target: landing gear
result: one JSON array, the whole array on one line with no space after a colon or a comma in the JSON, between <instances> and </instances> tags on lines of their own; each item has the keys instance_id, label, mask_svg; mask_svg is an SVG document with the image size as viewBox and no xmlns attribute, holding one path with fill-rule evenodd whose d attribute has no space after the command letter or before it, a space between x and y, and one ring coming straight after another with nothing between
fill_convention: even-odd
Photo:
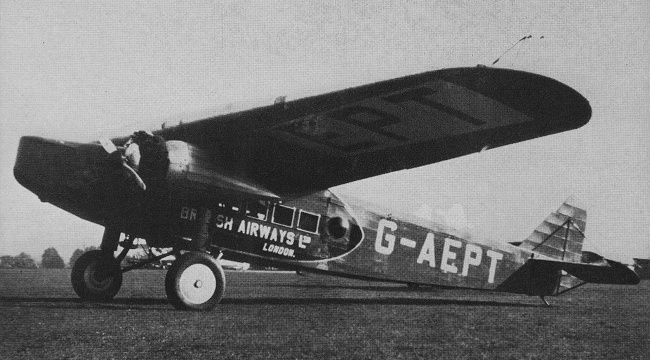
<instances>
[{"instance_id":1,"label":"landing gear","mask_svg":"<svg viewBox=\"0 0 650 360\"><path fill-rule=\"evenodd\" d=\"M173 254L177 258L168 271L165 280L165 288L167 296L173 306L178 309L201 311L211 310L220 302L224 294L226 281L224 271L215 258L207 253L200 251L190 251L180 256L180 251L186 247L177 248L167 253L161 254L122 268L120 264L126 257L127 253L134 248L135 237L127 234L122 242L119 242L120 232L111 228L106 228L100 250L93 250L82 255L76 262L72 270L72 284L76 293L84 300L111 300L118 292L122 284L122 274L126 272L160 260ZM113 253L117 250L118 242L122 249L118 256L114 258Z\"/></svg>"},{"instance_id":2,"label":"landing gear","mask_svg":"<svg viewBox=\"0 0 650 360\"><path fill-rule=\"evenodd\" d=\"M171 303L175 308L184 310L205 311L210 310L216 306L221 300L224 294L226 281L223 269L213 257L206 253L197 251L193 251L180 256L172 265L168 271L165 282L165 287L167 296Z\"/></svg>"},{"instance_id":3,"label":"landing gear","mask_svg":"<svg viewBox=\"0 0 650 360\"><path fill-rule=\"evenodd\" d=\"M75 291L81 299L97 301L112 299L118 292L122 284L122 274L119 262L111 254L101 250L94 250L85 253L79 257L72 270L71 278L73 287Z\"/></svg>"}]
</instances>

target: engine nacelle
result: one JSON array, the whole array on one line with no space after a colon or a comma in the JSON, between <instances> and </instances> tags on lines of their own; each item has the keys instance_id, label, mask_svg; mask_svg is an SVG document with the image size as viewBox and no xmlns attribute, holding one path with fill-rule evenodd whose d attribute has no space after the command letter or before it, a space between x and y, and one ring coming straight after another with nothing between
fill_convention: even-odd
<instances>
[{"instance_id":1,"label":"engine nacelle","mask_svg":"<svg viewBox=\"0 0 650 360\"><path fill-rule=\"evenodd\" d=\"M261 198L271 200L279 199L279 197L262 186L219 165L213 153L209 153L182 141L173 140L166 143L170 163L167 174L167 181L171 188L178 187L201 191L210 194L221 194L225 193L247 197Z\"/></svg>"}]
</instances>

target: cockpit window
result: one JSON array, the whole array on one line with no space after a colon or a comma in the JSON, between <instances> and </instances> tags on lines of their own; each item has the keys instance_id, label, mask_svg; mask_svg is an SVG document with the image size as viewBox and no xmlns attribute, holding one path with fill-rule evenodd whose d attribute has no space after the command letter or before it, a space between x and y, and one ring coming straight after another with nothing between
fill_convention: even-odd
<instances>
[{"instance_id":1,"label":"cockpit window","mask_svg":"<svg viewBox=\"0 0 650 360\"><path fill-rule=\"evenodd\" d=\"M252 201L247 204L246 215L259 220L266 221L268 216L268 202L260 200L261 201Z\"/></svg>"},{"instance_id":2,"label":"cockpit window","mask_svg":"<svg viewBox=\"0 0 650 360\"><path fill-rule=\"evenodd\" d=\"M297 229L313 233L317 233L320 219L320 215L304 211L305 210L300 210L299 215Z\"/></svg>"},{"instance_id":3,"label":"cockpit window","mask_svg":"<svg viewBox=\"0 0 650 360\"><path fill-rule=\"evenodd\" d=\"M295 208L284 206L277 203L274 208L272 222L277 224L282 225L289 227L293 227L293 219L295 211Z\"/></svg>"}]
</instances>

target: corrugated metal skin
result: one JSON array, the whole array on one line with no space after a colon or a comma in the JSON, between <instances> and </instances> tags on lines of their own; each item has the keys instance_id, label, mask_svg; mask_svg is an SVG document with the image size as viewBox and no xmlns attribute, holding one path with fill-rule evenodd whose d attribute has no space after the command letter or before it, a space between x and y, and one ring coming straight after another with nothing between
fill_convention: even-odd
<instances>
[{"instance_id":1,"label":"corrugated metal skin","mask_svg":"<svg viewBox=\"0 0 650 360\"><path fill-rule=\"evenodd\" d=\"M530 251L543 257L571 262L580 262L581 260L587 214L585 210L573 205L576 201L568 198L560 207L556 212L550 214L533 232L521 245L520 248Z\"/></svg>"}]
</instances>

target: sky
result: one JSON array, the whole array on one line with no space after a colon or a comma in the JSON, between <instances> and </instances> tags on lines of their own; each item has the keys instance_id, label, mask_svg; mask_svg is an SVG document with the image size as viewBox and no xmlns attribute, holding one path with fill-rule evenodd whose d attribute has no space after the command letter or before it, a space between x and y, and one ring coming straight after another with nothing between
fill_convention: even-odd
<instances>
[{"instance_id":1,"label":"sky","mask_svg":"<svg viewBox=\"0 0 650 360\"><path fill-rule=\"evenodd\" d=\"M175 2L157 1L55 2L1 1L0 12L0 255L16 255L24 250L39 261L45 248L55 247L67 263L74 249L100 244L103 229L43 202L15 181L12 171L20 136L28 135L84 141L123 135L211 115L269 104L280 95L290 100L441 68L487 65L521 70L548 76L571 86L588 99L594 112L591 121L580 129L495 149L415 169L385 175L334 188L340 195L359 198L399 213L446 220L448 224L467 230L476 241L501 244L526 238L542 220L572 194L588 212L585 249L630 264L633 257L650 258L650 78L650 3L643 1L492 1L481 3L470 1L317 1ZM529 37L506 51L522 37Z\"/></svg>"}]
</instances>

